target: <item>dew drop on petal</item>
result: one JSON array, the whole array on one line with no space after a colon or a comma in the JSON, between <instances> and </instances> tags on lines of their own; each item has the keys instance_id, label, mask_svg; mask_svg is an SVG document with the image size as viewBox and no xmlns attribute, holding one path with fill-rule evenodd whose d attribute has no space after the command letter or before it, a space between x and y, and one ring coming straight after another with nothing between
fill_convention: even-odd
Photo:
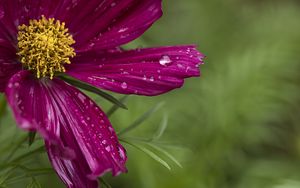
<instances>
[{"instance_id":1,"label":"dew drop on petal","mask_svg":"<svg viewBox=\"0 0 300 188\"><path fill-rule=\"evenodd\" d=\"M159 62L160 64L164 66L165 66L171 63L172 62L169 56L165 55L159 60Z\"/></svg>"},{"instance_id":2,"label":"dew drop on petal","mask_svg":"<svg viewBox=\"0 0 300 188\"><path fill-rule=\"evenodd\" d=\"M121 158L121 159L125 160L126 159L126 155L124 149L120 146L119 145L118 150L119 154Z\"/></svg>"},{"instance_id":3,"label":"dew drop on petal","mask_svg":"<svg viewBox=\"0 0 300 188\"><path fill-rule=\"evenodd\" d=\"M185 67L181 64L177 64L177 67L179 68L183 68Z\"/></svg>"},{"instance_id":4,"label":"dew drop on petal","mask_svg":"<svg viewBox=\"0 0 300 188\"><path fill-rule=\"evenodd\" d=\"M122 89L127 89L127 83L125 82L124 81L121 85Z\"/></svg>"},{"instance_id":5,"label":"dew drop on petal","mask_svg":"<svg viewBox=\"0 0 300 188\"><path fill-rule=\"evenodd\" d=\"M78 93L77 95L80 100L84 103L86 99L86 98L82 93Z\"/></svg>"},{"instance_id":6,"label":"dew drop on petal","mask_svg":"<svg viewBox=\"0 0 300 188\"><path fill-rule=\"evenodd\" d=\"M111 7L115 7L116 5L116 3L114 1L112 4L111 2Z\"/></svg>"},{"instance_id":7,"label":"dew drop on petal","mask_svg":"<svg viewBox=\"0 0 300 188\"><path fill-rule=\"evenodd\" d=\"M15 87L19 87L21 85L17 82L15 82L14 85Z\"/></svg>"},{"instance_id":8,"label":"dew drop on petal","mask_svg":"<svg viewBox=\"0 0 300 188\"><path fill-rule=\"evenodd\" d=\"M105 150L108 152L112 151L111 150L111 148L112 147L109 146L105 147Z\"/></svg>"},{"instance_id":9,"label":"dew drop on petal","mask_svg":"<svg viewBox=\"0 0 300 188\"><path fill-rule=\"evenodd\" d=\"M114 129L111 127L109 127L109 131L112 133L114 133Z\"/></svg>"}]
</instances>

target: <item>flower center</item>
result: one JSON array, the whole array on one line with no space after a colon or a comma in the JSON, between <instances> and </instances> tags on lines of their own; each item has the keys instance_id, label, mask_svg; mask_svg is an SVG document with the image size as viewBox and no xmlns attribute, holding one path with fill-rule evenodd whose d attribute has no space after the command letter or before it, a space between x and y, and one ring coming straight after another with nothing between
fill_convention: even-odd
<instances>
[{"instance_id":1,"label":"flower center","mask_svg":"<svg viewBox=\"0 0 300 188\"><path fill-rule=\"evenodd\" d=\"M18 46L19 50L17 54L20 58L22 65L27 69L36 72L37 79L38 78L49 76L51 80L56 72L65 72L66 70L63 64L71 64L70 58L77 56L73 48L71 47L75 42L73 38L69 33L67 28L65 28L65 23L60 21L53 18L48 19L43 16L38 20L30 20L28 25L20 25L18 28Z\"/></svg>"}]
</instances>

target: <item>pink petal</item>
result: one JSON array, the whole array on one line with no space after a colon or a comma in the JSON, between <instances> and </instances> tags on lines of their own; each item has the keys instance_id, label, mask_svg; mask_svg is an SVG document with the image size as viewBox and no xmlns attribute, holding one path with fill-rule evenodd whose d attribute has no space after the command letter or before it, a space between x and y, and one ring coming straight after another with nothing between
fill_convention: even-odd
<instances>
[{"instance_id":1,"label":"pink petal","mask_svg":"<svg viewBox=\"0 0 300 188\"><path fill-rule=\"evenodd\" d=\"M70 16L69 30L73 32L76 41L75 48L79 51L86 51L92 49L96 50L105 49L116 47L129 42L135 39L144 33L156 20L160 18L162 14L161 5L161 0L110 0L106 1L97 1L90 1L89 3L83 2L81 7L80 3ZM75 17L79 16L79 19L72 19Z\"/></svg>"},{"instance_id":2,"label":"pink petal","mask_svg":"<svg viewBox=\"0 0 300 188\"><path fill-rule=\"evenodd\" d=\"M52 165L56 172L62 180L67 186L69 188L97 188L98 186L98 182L87 177L87 174L91 173L89 167L84 158L80 150L76 144L73 144L77 151L76 154L76 159L71 160L62 158L56 154L56 146L51 144L50 142L45 142L49 159ZM76 140L72 139L67 141L71 141L70 144L75 143L76 143ZM64 135L68 137L68 134Z\"/></svg>"},{"instance_id":3,"label":"pink petal","mask_svg":"<svg viewBox=\"0 0 300 188\"><path fill-rule=\"evenodd\" d=\"M89 98L77 89L57 79L50 80L46 78L42 79L37 79L27 71L21 71L12 77L6 89L6 95L15 117L20 127L29 130L38 130L47 141L49 156L55 168L62 179L66 182L66 177L69 177L69 181L78 187L76 181L83 183L82 176L85 181L90 182L86 179L94 180L100 175L108 171L112 171L113 175L117 175L122 172L126 172L125 163L127 158L124 149L119 143L116 135L108 119L98 106ZM64 173L71 171L78 173L84 173L84 176L80 175L79 179ZM75 170L69 169L61 170L61 168L74 167ZM87 169L82 172L76 171L80 169ZM81 163L76 166L76 162Z\"/></svg>"},{"instance_id":4,"label":"pink petal","mask_svg":"<svg viewBox=\"0 0 300 188\"><path fill-rule=\"evenodd\" d=\"M174 46L172 47L151 48L126 51L113 51L109 53L102 53L88 52L80 54L76 57L71 65L67 67L67 73L72 76L80 80L91 84L97 87L124 94L153 95L158 95L182 86L185 78L200 76L199 66L203 61L204 56L196 50L195 46Z\"/></svg>"},{"instance_id":5,"label":"pink petal","mask_svg":"<svg viewBox=\"0 0 300 188\"><path fill-rule=\"evenodd\" d=\"M38 0L31 1L23 0L0 0L0 37L4 37L14 43L17 41L17 27L22 24L28 24L29 19L39 19L43 15L49 18L52 17L61 21L65 22L71 33L74 37L76 41L75 48L79 51L86 51L92 49L96 50L110 48L119 46L135 39L145 32L156 20L160 18L162 14L161 5L161 0L88 0L50 0L52 1Z\"/></svg>"},{"instance_id":6,"label":"pink petal","mask_svg":"<svg viewBox=\"0 0 300 188\"><path fill-rule=\"evenodd\" d=\"M36 79L29 71L21 71L12 76L7 85L5 93L9 104L12 109L14 115L16 120L19 127L26 130L33 131L37 130L43 135L45 139L50 140L54 142L60 142L60 122L58 117L56 117L56 112L58 107L56 106L50 93L48 92L46 79L40 80Z\"/></svg>"},{"instance_id":7,"label":"pink petal","mask_svg":"<svg viewBox=\"0 0 300 188\"><path fill-rule=\"evenodd\" d=\"M9 42L5 40L0 38L0 92L4 92L5 88L10 77L21 69L21 64L16 61L16 56L15 51L16 51L14 47L13 48Z\"/></svg>"},{"instance_id":8,"label":"pink petal","mask_svg":"<svg viewBox=\"0 0 300 188\"><path fill-rule=\"evenodd\" d=\"M11 41L16 43L17 37L17 27L22 24L28 24L29 19L39 19L43 15L49 17L53 16L54 11L58 8L60 3L65 1L59 0L53 0L49 1L41 0L35 0L31 1L25 0L0 0L0 14L2 11L2 18L0 15L0 36L2 35L6 36L6 38L11 40Z\"/></svg>"}]
</instances>

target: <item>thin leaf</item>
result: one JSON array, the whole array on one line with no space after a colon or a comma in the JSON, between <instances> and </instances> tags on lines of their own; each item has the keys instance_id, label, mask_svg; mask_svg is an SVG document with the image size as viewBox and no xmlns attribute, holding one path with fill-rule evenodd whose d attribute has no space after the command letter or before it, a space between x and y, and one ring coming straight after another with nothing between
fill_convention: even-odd
<instances>
[{"instance_id":1,"label":"thin leaf","mask_svg":"<svg viewBox=\"0 0 300 188\"><path fill-rule=\"evenodd\" d=\"M99 178L100 182L104 187L108 188L112 188L110 184L103 178L101 178L103 177Z\"/></svg>"},{"instance_id":2,"label":"thin leaf","mask_svg":"<svg viewBox=\"0 0 300 188\"><path fill-rule=\"evenodd\" d=\"M119 105L114 104L108 112L106 113L107 117L109 117L114 113L120 108ZM119 100L123 105L127 100L129 96L130 95L126 95L124 96L120 99Z\"/></svg>"},{"instance_id":3,"label":"thin leaf","mask_svg":"<svg viewBox=\"0 0 300 188\"><path fill-rule=\"evenodd\" d=\"M126 140L123 140L121 139L119 140L143 152L156 161L165 167L169 170L171 170L171 168L166 161L165 161L160 157L156 154L154 153L150 150L144 147L133 143Z\"/></svg>"},{"instance_id":4,"label":"thin leaf","mask_svg":"<svg viewBox=\"0 0 300 188\"><path fill-rule=\"evenodd\" d=\"M158 104L146 112L136 120L130 125L126 128L122 130L118 133L119 136L123 135L131 131L136 128L140 125L146 120L154 113L164 105L164 102L162 102Z\"/></svg>"},{"instance_id":5,"label":"thin leaf","mask_svg":"<svg viewBox=\"0 0 300 188\"><path fill-rule=\"evenodd\" d=\"M44 146L41 146L33 150L18 157L11 162L13 163L18 162L18 161L26 159L26 158L38 153L41 153L45 151Z\"/></svg>"},{"instance_id":6,"label":"thin leaf","mask_svg":"<svg viewBox=\"0 0 300 188\"><path fill-rule=\"evenodd\" d=\"M169 116L165 115L160 125L157 130L157 132L153 135L152 140L158 140L164 133L168 125L168 117Z\"/></svg>"},{"instance_id":7,"label":"thin leaf","mask_svg":"<svg viewBox=\"0 0 300 188\"><path fill-rule=\"evenodd\" d=\"M15 165L14 167L6 171L6 173L2 176L0 178L0 185L7 187L6 184L8 182L6 182L10 177L13 173L14 171L17 167Z\"/></svg>"},{"instance_id":8,"label":"thin leaf","mask_svg":"<svg viewBox=\"0 0 300 188\"><path fill-rule=\"evenodd\" d=\"M32 180L27 186L27 188L42 188L41 184L34 178L32 178Z\"/></svg>"},{"instance_id":9,"label":"thin leaf","mask_svg":"<svg viewBox=\"0 0 300 188\"><path fill-rule=\"evenodd\" d=\"M13 147L11 153L7 156L6 161L10 160L14 155L20 147L26 140L28 138L24 137L22 137L18 140L19 141L14 144L13 143Z\"/></svg>"},{"instance_id":10,"label":"thin leaf","mask_svg":"<svg viewBox=\"0 0 300 188\"><path fill-rule=\"evenodd\" d=\"M102 91L99 89L88 84L75 79L64 76L60 76L60 78L72 85L73 85L79 88L96 94L102 97L112 103L124 109L128 109L124 104L114 97L103 91Z\"/></svg>"},{"instance_id":11,"label":"thin leaf","mask_svg":"<svg viewBox=\"0 0 300 188\"><path fill-rule=\"evenodd\" d=\"M24 179L31 178L33 178L37 176L40 176L52 174L54 173L53 169L46 170L44 169L35 169L31 170L31 172L26 173L19 176L14 177L7 180L6 183L9 184L16 183L14 182L20 181Z\"/></svg>"},{"instance_id":12,"label":"thin leaf","mask_svg":"<svg viewBox=\"0 0 300 188\"><path fill-rule=\"evenodd\" d=\"M36 132L34 131L30 131L28 134L28 143L30 147L32 145L34 141L36 136Z\"/></svg>"},{"instance_id":13,"label":"thin leaf","mask_svg":"<svg viewBox=\"0 0 300 188\"><path fill-rule=\"evenodd\" d=\"M153 148L162 153L172 161L178 166L181 168L183 168L179 161L173 156L168 152L160 147L157 146L153 144L149 143L148 144L149 146Z\"/></svg>"},{"instance_id":14,"label":"thin leaf","mask_svg":"<svg viewBox=\"0 0 300 188\"><path fill-rule=\"evenodd\" d=\"M183 143L175 143L163 142L155 140L152 140L152 138L145 138L135 137L129 136L131 137L119 137L119 139L128 140L130 140L136 142L144 143L148 144L149 143L162 146L165 147L173 149L184 150L186 150L191 151L187 148L188 147L181 144Z\"/></svg>"}]
</instances>

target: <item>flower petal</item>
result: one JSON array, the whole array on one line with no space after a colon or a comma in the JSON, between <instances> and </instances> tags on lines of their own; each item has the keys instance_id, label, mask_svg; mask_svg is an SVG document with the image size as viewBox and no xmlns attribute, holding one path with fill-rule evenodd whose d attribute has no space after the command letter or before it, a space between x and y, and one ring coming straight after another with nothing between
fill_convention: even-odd
<instances>
[{"instance_id":1,"label":"flower petal","mask_svg":"<svg viewBox=\"0 0 300 188\"><path fill-rule=\"evenodd\" d=\"M0 36L3 35L11 41L16 43L17 37L17 31L18 31L17 27L22 24L28 24L29 19L39 19L43 14L47 17L52 17L53 14L63 1L59 0L50 0L52 1L38 0L31 1L25 0L0 0L0 16L0 31Z\"/></svg>"},{"instance_id":2,"label":"flower petal","mask_svg":"<svg viewBox=\"0 0 300 188\"><path fill-rule=\"evenodd\" d=\"M15 48L13 48L9 42L5 40L0 38L0 92L4 92L5 88L10 77L21 69L21 64L14 60L16 59Z\"/></svg>"},{"instance_id":3,"label":"flower petal","mask_svg":"<svg viewBox=\"0 0 300 188\"><path fill-rule=\"evenodd\" d=\"M135 39L145 32L155 21L162 16L161 0L116 0L100 1L93 0L88 2L84 1L80 1L74 8L73 13L69 15L70 17L66 22L76 41L75 48L79 51L86 51L92 49L96 50L105 49L116 47L131 41Z\"/></svg>"},{"instance_id":4,"label":"flower petal","mask_svg":"<svg viewBox=\"0 0 300 188\"><path fill-rule=\"evenodd\" d=\"M74 144L72 143L76 143L76 140L72 139L70 143L74 145L79 152L76 152L76 159L70 160L62 158L56 154L56 146L47 141L45 142L49 159L52 165L56 172L62 180L68 187L69 188L97 188L99 183L95 180L90 179L85 175L90 173L89 167L80 151L80 149ZM67 137L70 135L68 134L63 135ZM64 138L66 137L61 137Z\"/></svg>"},{"instance_id":5,"label":"flower petal","mask_svg":"<svg viewBox=\"0 0 300 188\"><path fill-rule=\"evenodd\" d=\"M47 83L45 79L40 81L33 76L30 71L21 71L12 76L7 85L5 93L9 104L14 114L16 121L20 128L31 131L35 131L37 130L48 140L59 142L60 132L60 123L59 119L56 114L57 106L53 105L54 104L50 94L47 90Z\"/></svg>"},{"instance_id":6,"label":"flower petal","mask_svg":"<svg viewBox=\"0 0 300 188\"><path fill-rule=\"evenodd\" d=\"M158 95L182 86L185 78L199 76L199 64L203 63L204 56L196 50L195 46L175 46L171 47L151 48L119 52L115 51L108 53L87 52L76 57L71 65L67 67L67 73L73 77L98 87L120 93L127 94L152 95Z\"/></svg>"},{"instance_id":7,"label":"flower petal","mask_svg":"<svg viewBox=\"0 0 300 188\"><path fill-rule=\"evenodd\" d=\"M55 168L60 169L66 166L83 169L88 168L85 172L85 177L93 180L100 175L108 171L112 171L113 175L117 175L122 172L126 172L125 163L127 159L124 148L119 143L116 135L108 119L97 105L85 95L77 89L60 80L56 79L51 80L46 78L41 79L37 79L27 71L21 71L12 77L6 89L6 94L19 126L26 129L39 131L51 146L49 156L53 163ZM79 161L84 166L75 167L74 161ZM67 152L62 151L63 148L68 148ZM72 179L73 183L76 184L75 179ZM61 175L62 172L57 172ZM69 175L65 174L66 178Z\"/></svg>"}]
</instances>

